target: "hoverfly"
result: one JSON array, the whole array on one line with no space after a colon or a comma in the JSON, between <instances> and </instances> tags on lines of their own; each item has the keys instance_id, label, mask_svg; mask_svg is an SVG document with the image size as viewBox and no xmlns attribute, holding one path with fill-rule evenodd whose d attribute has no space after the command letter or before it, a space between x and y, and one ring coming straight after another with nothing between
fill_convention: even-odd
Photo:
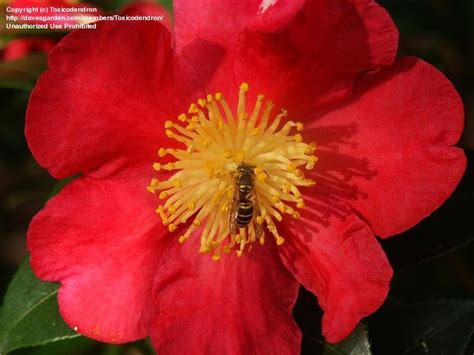
<instances>
[{"instance_id":1,"label":"hoverfly","mask_svg":"<svg viewBox=\"0 0 474 355\"><path fill-rule=\"evenodd\" d=\"M235 179L235 184L234 195L229 217L229 225L230 231L233 235L237 235L239 232L239 228L244 228L252 222L254 226L256 238L259 238L263 232L262 224L256 223L256 217L260 215L260 205L259 205L255 189L255 175L254 171L255 167L244 163L242 163L236 168Z\"/></svg>"}]
</instances>

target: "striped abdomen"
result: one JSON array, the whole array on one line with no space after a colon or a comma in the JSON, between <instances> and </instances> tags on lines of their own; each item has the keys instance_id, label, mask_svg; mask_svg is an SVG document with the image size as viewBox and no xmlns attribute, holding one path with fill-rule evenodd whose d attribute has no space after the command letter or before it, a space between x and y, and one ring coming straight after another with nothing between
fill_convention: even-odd
<instances>
[{"instance_id":1,"label":"striped abdomen","mask_svg":"<svg viewBox=\"0 0 474 355\"><path fill-rule=\"evenodd\" d=\"M253 203L249 200L241 200L238 204L237 209L237 213L236 220L237 224L240 228L244 227L249 224L252 219L253 215L254 208Z\"/></svg>"}]
</instances>

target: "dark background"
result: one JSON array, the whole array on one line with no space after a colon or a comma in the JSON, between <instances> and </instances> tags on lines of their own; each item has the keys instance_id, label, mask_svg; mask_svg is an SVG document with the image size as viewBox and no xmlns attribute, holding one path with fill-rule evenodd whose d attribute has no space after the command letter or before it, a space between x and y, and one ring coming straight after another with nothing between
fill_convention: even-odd
<instances>
[{"instance_id":1,"label":"dark background","mask_svg":"<svg viewBox=\"0 0 474 355\"><path fill-rule=\"evenodd\" d=\"M443 207L416 227L400 236L381 242L396 272L388 300L380 310L365 321L374 354L474 354L474 305L474 244L470 243L474 237L473 219L474 215L474 155L472 150L465 150L468 157L468 169L459 187ZM474 149L474 0L380 0L392 16L400 31L400 55L417 56L433 64L449 78L462 96L466 114L466 127L459 146ZM28 224L33 215L42 207L55 184L54 180L34 162L28 150L23 134L25 110L30 90L6 88L0 88L0 295L4 294L9 281L22 259L26 256L25 237ZM152 350L147 340L124 346L104 345L82 337L37 348L18 350L14 354L150 354ZM321 313L312 294L302 291L294 314L304 333L303 354L329 354L322 343L320 325ZM94 2L112 10L128 1L105 0Z\"/></svg>"}]
</instances>

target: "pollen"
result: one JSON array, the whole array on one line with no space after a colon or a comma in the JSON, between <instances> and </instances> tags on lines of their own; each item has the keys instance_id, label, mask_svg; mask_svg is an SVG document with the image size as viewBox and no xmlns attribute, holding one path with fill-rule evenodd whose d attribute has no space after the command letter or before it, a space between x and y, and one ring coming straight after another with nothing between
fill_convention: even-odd
<instances>
[{"instance_id":1,"label":"pollen","mask_svg":"<svg viewBox=\"0 0 474 355\"><path fill-rule=\"evenodd\" d=\"M215 262L233 250L238 257L251 250L253 243L265 245L268 237L278 246L284 244L286 238L280 234L277 225L286 218L299 219L301 214L296 210L305 208L302 190L315 184L313 180L306 178L302 169L312 170L318 160L315 154L316 143L304 143L304 125L300 122L291 121L289 112L284 109L274 113L275 105L270 101L264 102L264 95L252 96L254 107L247 107L249 84L242 83L239 89L237 106L232 109L221 92L207 96L190 105L187 113L181 113L175 121L167 120L163 126L166 136L177 141L181 149L159 148L158 159L167 156L167 162L157 161L152 164L155 171L170 171L164 181L154 177L146 188L162 200L156 211L172 235L182 244L190 238L200 238L200 253L210 253Z\"/></svg>"}]
</instances>

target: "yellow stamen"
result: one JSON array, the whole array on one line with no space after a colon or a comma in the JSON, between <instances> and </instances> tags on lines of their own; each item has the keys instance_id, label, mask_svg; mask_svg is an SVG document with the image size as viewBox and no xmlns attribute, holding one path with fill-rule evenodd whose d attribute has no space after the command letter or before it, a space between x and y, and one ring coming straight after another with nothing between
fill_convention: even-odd
<instances>
[{"instance_id":1,"label":"yellow stamen","mask_svg":"<svg viewBox=\"0 0 474 355\"><path fill-rule=\"evenodd\" d=\"M304 200L299 189L312 186L315 182L305 176L302 169L313 169L318 159L314 154L317 145L304 143L304 124L287 119L290 113L283 109L277 115L272 115L273 102L267 101L264 105L264 95L258 95L253 108L247 108L248 83L242 83L239 88L238 103L233 111L221 93L207 95L189 106L188 113L181 113L175 122L165 121L165 134L183 145L182 149L159 148L158 157L172 156L176 160L167 163L155 162L152 167L157 171L174 171L173 175L163 182L153 178L146 189L150 192L160 191L159 198L167 201L155 210L171 233L176 232L180 224L189 223L177 240L183 244L193 233L201 236L200 252L210 254L215 262L234 249L238 258L255 243L264 245L267 234L272 235L277 245L282 245L286 240L279 234L275 221L282 221L286 218L300 219L300 213L295 210L304 208ZM246 165L253 182L244 182L250 189L246 201L253 201L255 214L247 225L237 227L235 216L246 210L239 206L240 198L237 181Z\"/></svg>"}]
</instances>

